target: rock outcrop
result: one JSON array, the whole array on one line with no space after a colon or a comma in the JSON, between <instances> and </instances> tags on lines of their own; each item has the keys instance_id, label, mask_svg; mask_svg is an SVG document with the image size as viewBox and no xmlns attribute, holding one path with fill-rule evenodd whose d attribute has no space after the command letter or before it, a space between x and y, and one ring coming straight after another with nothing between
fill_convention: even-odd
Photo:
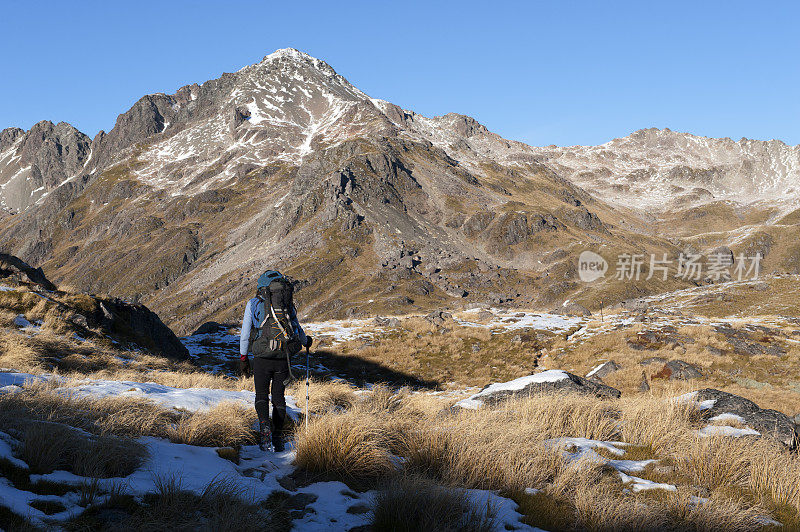
<instances>
[{"instance_id":1,"label":"rock outcrop","mask_svg":"<svg viewBox=\"0 0 800 532\"><path fill-rule=\"evenodd\" d=\"M118 299L105 299L83 294L68 294L57 290L56 286L47 279L41 268L34 268L15 256L6 254L0 254L0 281L12 284L12 288L23 290L46 290L54 293L46 301L67 316L72 326L79 328L85 337L92 337L98 329L102 334L123 344L146 349L152 353L176 360L186 360L190 353L173 332L161 320L158 315L143 305L131 303ZM62 301L79 301L72 306Z\"/></svg>"},{"instance_id":2,"label":"rock outcrop","mask_svg":"<svg viewBox=\"0 0 800 532\"><path fill-rule=\"evenodd\" d=\"M52 291L56 290L56 286L47 279L41 267L37 268L32 267L17 257L8 254L0 253L0 278L9 279L19 282L25 282L35 284L46 290Z\"/></svg>"},{"instance_id":3,"label":"rock outcrop","mask_svg":"<svg viewBox=\"0 0 800 532\"><path fill-rule=\"evenodd\" d=\"M613 360L609 360L597 366L587 373L586 378L590 380L596 380L601 379L620 369L620 366Z\"/></svg>"},{"instance_id":4,"label":"rock outcrop","mask_svg":"<svg viewBox=\"0 0 800 532\"><path fill-rule=\"evenodd\" d=\"M538 394L563 393L578 393L596 396L600 398L618 398L622 395L618 389L560 370L547 370L527 376L519 378L509 382L492 384L468 398L457 402L455 406L465 408L478 408L484 405L493 406L511 398L529 396Z\"/></svg>"},{"instance_id":5,"label":"rock outcrop","mask_svg":"<svg viewBox=\"0 0 800 532\"><path fill-rule=\"evenodd\" d=\"M700 390L694 395L693 399L702 405L709 406L704 411L705 417L710 418L726 414L732 414L741 418L749 426L763 435L768 436L794 449L798 447L798 437L797 426L792 418L785 414L771 409L762 409L754 402L742 397L726 392L710 388Z\"/></svg>"},{"instance_id":6,"label":"rock outcrop","mask_svg":"<svg viewBox=\"0 0 800 532\"><path fill-rule=\"evenodd\" d=\"M130 303L117 299L101 301L99 305L101 316L94 316L102 325L106 329L113 335L120 335L155 354L161 355L176 360L184 360L189 358L189 352L173 332L161 320L158 315L143 305Z\"/></svg>"}]
</instances>

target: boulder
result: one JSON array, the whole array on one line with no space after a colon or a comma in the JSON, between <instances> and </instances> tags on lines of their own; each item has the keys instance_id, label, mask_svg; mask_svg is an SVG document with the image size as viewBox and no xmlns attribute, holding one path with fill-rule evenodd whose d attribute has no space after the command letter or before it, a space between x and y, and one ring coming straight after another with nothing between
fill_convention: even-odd
<instances>
[{"instance_id":1,"label":"boulder","mask_svg":"<svg viewBox=\"0 0 800 532\"><path fill-rule=\"evenodd\" d=\"M477 314L476 319L481 322L490 321L495 318L495 315L490 311L486 310L482 310Z\"/></svg>"},{"instance_id":2,"label":"boulder","mask_svg":"<svg viewBox=\"0 0 800 532\"><path fill-rule=\"evenodd\" d=\"M639 386L639 391L643 393L648 392L651 390L647 377L644 371L642 371L641 380Z\"/></svg>"},{"instance_id":3,"label":"boulder","mask_svg":"<svg viewBox=\"0 0 800 532\"><path fill-rule=\"evenodd\" d=\"M638 298L630 298L632 299L623 300L620 304L621 307L626 310L633 311L644 312L649 308L649 304L645 300Z\"/></svg>"},{"instance_id":4,"label":"boulder","mask_svg":"<svg viewBox=\"0 0 800 532\"><path fill-rule=\"evenodd\" d=\"M220 332L221 329L223 329L223 326L217 322L210 321L204 323L193 332L192 336L198 335L209 334L214 334Z\"/></svg>"},{"instance_id":5,"label":"boulder","mask_svg":"<svg viewBox=\"0 0 800 532\"><path fill-rule=\"evenodd\" d=\"M588 373L587 372L586 378L592 380L601 379L614 372L619 370L620 366L613 360L609 360L597 366Z\"/></svg>"},{"instance_id":6,"label":"boulder","mask_svg":"<svg viewBox=\"0 0 800 532\"><path fill-rule=\"evenodd\" d=\"M527 396L544 393L566 393L570 392L596 396L600 398L618 398L622 395L619 390L603 384L589 380L562 370L546 370L544 371L503 383L496 383L488 386L479 392L466 399L457 402L455 406L463 408L477 409L484 405L494 406L510 398Z\"/></svg>"},{"instance_id":7,"label":"boulder","mask_svg":"<svg viewBox=\"0 0 800 532\"><path fill-rule=\"evenodd\" d=\"M703 375L701 371L695 366L684 361L678 360L672 360L667 362L661 370L652 377L655 378L663 378L673 380L688 380L696 378L701 378Z\"/></svg>"},{"instance_id":8,"label":"boulder","mask_svg":"<svg viewBox=\"0 0 800 532\"><path fill-rule=\"evenodd\" d=\"M373 321L376 326L385 327L398 327L400 324L400 320L395 317L390 317L376 316Z\"/></svg>"},{"instance_id":9,"label":"boulder","mask_svg":"<svg viewBox=\"0 0 800 532\"><path fill-rule=\"evenodd\" d=\"M18 282L24 282L36 284L45 290L56 291L56 286L47 279L41 268L34 268L29 265L17 257L9 254L0 253L0 278L11 278Z\"/></svg>"},{"instance_id":10,"label":"boulder","mask_svg":"<svg viewBox=\"0 0 800 532\"><path fill-rule=\"evenodd\" d=\"M439 326L443 324L448 320L452 320L453 316L448 312L440 310L436 310L425 316L424 319L434 325Z\"/></svg>"},{"instance_id":11,"label":"boulder","mask_svg":"<svg viewBox=\"0 0 800 532\"><path fill-rule=\"evenodd\" d=\"M793 449L797 449L798 441L797 427L792 418L780 412L769 409L761 409L756 403L740 396L715 389L708 388L698 391L693 399L701 403L714 401L712 406L704 411L704 415L708 418L727 413L733 414L741 417L747 425L757 431L762 435L775 439Z\"/></svg>"},{"instance_id":12,"label":"boulder","mask_svg":"<svg viewBox=\"0 0 800 532\"><path fill-rule=\"evenodd\" d=\"M762 344L754 342L749 342L737 337L727 337L727 341L732 347L734 352L739 355L744 356L768 355L773 356L780 357L786 354L785 349L779 345L775 344L762 345Z\"/></svg>"},{"instance_id":13,"label":"boulder","mask_svg":"<svg viewBox=\"0 0 800 532\"><path fill-rule=\"evenodd\" d=\"M109 335L118 337L124 340L133 342L155 354L178 360L184 360L189 358L189 352L173 332L161 320L157 315L142 304L133 304L117 299L101 301L99 305L102 315L97 319Z\"/></svg>"}]
</instances>

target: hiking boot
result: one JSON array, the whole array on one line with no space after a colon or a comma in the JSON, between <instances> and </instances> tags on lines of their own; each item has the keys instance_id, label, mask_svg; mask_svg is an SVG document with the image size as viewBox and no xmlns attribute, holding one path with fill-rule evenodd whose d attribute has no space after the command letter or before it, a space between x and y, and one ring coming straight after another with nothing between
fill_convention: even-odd
<instances>
[{"instance_id":1,"label":"hiking boot","mask_svg":"<svg viewBox=\"0 0 800 532\"><path fill-rule=\"evenodd\" d=\"M280 438L273 438L272 442L273 444L273 448L275 452L282 452L285 450L285 446L283 440Z\"/></svg>"},{"instance_id":2,"label":"hiking boot","mask_svg":"<svg viewBox=\"0 0 800 532\"><path fill-rule=\"evenodd\" d=\"M270 427L269 429L270 424L269 421L265 422L259 420L258 445L262 451L266 450L266 446L271 438Z\"/></svg>"}]
</instances>

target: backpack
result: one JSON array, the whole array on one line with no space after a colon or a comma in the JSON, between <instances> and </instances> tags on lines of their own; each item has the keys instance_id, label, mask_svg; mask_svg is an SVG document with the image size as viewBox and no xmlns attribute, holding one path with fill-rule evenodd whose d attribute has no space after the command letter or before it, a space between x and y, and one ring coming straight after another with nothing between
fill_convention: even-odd
<instances>
[{"instance_id":1,"label":"backpack","mask_svg":"<svg viewBox=\"0 0 800 532\"><path fill-rule=\"evenodd\" d=\"M271 280L266 286L259 286L256 296L258 310L256 314L262 317L260 322L256 327L256 335L252 345L252 351L255 357L278 359L291 354L295 354L301 350L300 340L296 335L291 321L294 310L293 297L293 287L288 280L281 276Z\"/></svg>"}]
</instances>

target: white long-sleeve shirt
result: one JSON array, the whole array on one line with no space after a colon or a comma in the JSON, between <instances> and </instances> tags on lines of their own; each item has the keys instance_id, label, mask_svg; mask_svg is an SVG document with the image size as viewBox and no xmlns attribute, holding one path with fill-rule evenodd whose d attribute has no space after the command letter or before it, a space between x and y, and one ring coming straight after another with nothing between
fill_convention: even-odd
<instances>
[{"instance_id":1,"label":"white long-sleeve shirt","mask_svg":"<svg viewBox=\"0 0 800 532\"><path fill-rule=\"evenodd\" d=\"M247 357L251 332L263 321L264 317L262 314L262 306L258 305L260 299L254 298L249 300L246 306L242 323L240 338L240 357ZM296 313L296 309L292 308L289 314L290 322L293 328L294 332L298 337L302 345L305 345L307 341L304 331L299 323Z\"/></svg>"}]
</instances>

